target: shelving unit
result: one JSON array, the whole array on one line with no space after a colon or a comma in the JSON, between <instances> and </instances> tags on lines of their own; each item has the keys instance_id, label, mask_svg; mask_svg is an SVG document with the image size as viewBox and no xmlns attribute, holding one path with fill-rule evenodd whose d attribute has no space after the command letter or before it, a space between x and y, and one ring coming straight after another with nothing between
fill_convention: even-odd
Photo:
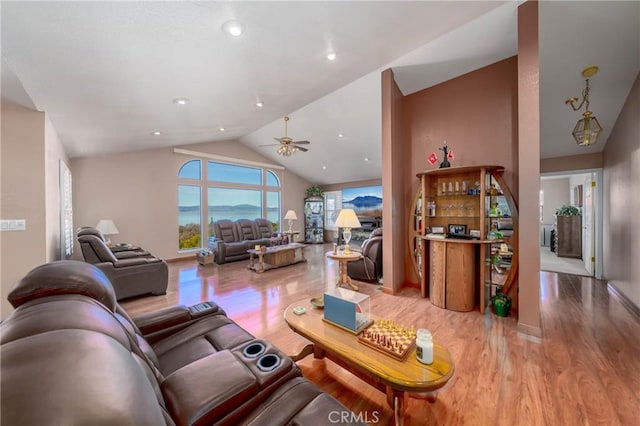
<instances>
[{"instance_id":1,"label":"shelving unit","mask_svg":"<svg viewBox=\"0 0 640 426\"><path fill-rule=\"evenodd\" d=\"M323 197L309 197L304 199L305 229L304 242L310 244L322 244L324 241L324 201Z\"/></svg>"},{"instance_id":2,"label":"shelving unit","mask_svg":"<svg viewBox=\"0 0 640 426\"><path fill-rule=\"evenodd\" d=\"M464 311L472 310L477 300L483 313L489 301L489 297L499 290L517 298L516 279L517 265L517 207L502 177L505 168L498 166L471 166L437 169L419 173L420 185L412 205L408 240L412 263L420 280L422 297L429 296L432 303L443 308ZM475 234L477 239L465 239L451 238L447 234L451 228L464 230L464 234ZM429 232L440 227L446 235L434 235Z\"/></svg>"}]
</instances>

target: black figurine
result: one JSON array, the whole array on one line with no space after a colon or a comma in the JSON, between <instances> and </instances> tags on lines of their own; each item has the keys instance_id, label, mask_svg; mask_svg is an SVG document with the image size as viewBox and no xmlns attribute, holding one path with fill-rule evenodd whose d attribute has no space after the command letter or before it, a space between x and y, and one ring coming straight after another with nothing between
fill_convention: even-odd
<instances>
[{"instance_id":1,"label":"black figurine","mask_svg":"<svg viewBox=\"0 0 640 426\"><path fill-rule=\"evenodd\" d=\"M439 168L447 168L452 166L449 162L448 157L449 153L448 148L446 141L444 141L444 143L443 147L439 148L439 149L443 151L444 157L443 161L440 164Z\"/></svg>"}]
</instances>

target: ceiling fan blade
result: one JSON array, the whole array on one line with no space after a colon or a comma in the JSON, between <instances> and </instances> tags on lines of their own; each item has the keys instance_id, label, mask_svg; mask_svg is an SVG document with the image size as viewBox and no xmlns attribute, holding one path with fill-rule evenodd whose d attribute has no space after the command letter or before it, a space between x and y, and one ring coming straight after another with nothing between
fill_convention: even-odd
<instances>
[{"instance_id":1,"label":"ceiling fan blade","mask_svg":"<svg viewBox=\"0 0 640 426\"><path fill-rule=\"evenodd\" d=\"M274 137L273 139L279 142L281 142L281 138L278 138Z\"/></svg>"},{"instance_id":2,"label":"ceiling fan blade","mask_svg":"<svg viewBox=\"0 0 640 426\"><path fill-rule=\"evenodd\" d=\"M300 145L302 144L307 145L305 144L310 144L310 142L306 140L302 140L304 141L294 141L291 143Z\"/></svg>"},{"instance_id":3,"label":"ceiling fan blade","mask_svg":"<svg viewBox=\"0 0 640 426\"><path fill-rule=\"evenodd\" d=\"M308 150L308 148L300 147L301 146L296 146L296 149L301 151L303 152L307 152Z\"/></svg>"},{"instance_id":4,"label":"ceiling fan blade","mask_svg":"<svg viewBox=\"0 0 640 426\"><path fill-rule=\"evenodd\" d=\"M258 146L262 147L275 146L281 145L279 144L265 144L261 145Z\"/></svg>"}]
</instances>

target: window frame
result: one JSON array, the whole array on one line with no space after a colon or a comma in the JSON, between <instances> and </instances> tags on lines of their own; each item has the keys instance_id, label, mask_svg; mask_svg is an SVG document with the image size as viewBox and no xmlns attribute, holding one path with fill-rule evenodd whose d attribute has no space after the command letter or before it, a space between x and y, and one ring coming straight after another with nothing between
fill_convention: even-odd
<instances>
[{"instance_id":1,"label":"window frame","mask_svg":"<svg viewBox=\"0 0 640 426\"><path fill-rule=\"evenodd\" d=\"M260 217L268 218L268 193L273 192L278 192L278 216L277 227L280 228L282 224L282 197L283 191L282 180L275 170L267 166L261 166L210 159L205 157L199 158L192 157L183 162L178 169L176 191L179 185L199 185L201 188L201 212L200 217L201 247L197 248L184 249L180 249L180 244L179 237L177 243L178 253L185 253L198 251L204 248L208 247L209 231L209 188L215 188L249 190L259 190L261 194L261 213ZM260 170L261 176L261 184L252 184L222 181L209 180L209 163L217 163L234 166ZM178 177L183 166L194 160L200 161L200 179L191 179ZM275 186L273 183L273 178L275 178Z\"/></svg>"}]
</instances>

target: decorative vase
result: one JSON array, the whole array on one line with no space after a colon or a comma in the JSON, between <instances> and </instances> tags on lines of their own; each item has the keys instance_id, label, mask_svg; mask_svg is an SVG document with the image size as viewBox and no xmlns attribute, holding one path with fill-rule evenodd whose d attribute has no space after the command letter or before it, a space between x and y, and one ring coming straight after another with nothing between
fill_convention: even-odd
<instances>
[{"instance_id":1,"label":"decorative vase","mask_svg":"<svg viewBox=\"0 0 640 426\"><path fill-rule=\"evenodd\" d=\"M508 317L510 309L512 305L512 299L507 295L500 293L498 293L492 297L491 300L496 315L502 317Z\"/></svg>"}]
</instances>

